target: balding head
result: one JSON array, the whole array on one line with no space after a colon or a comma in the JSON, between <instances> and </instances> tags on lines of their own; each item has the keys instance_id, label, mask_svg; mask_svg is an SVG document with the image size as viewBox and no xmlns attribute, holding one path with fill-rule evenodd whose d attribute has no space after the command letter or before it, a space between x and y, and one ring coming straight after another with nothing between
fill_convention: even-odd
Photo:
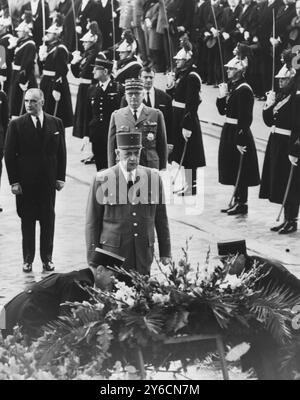
<instances>
[{"instance_id":1,"label":"balding head","mask_svg":"<svg viewBox=\"0 0 300 400\"><path fill-rule=\"evenodd\" d=\"M39 115L42 111L42 110L44 103L44 95L43 93L40 89L36 88L30 88L25 94L25 104L26 112L31 115L35 116Z\"/></svg>"}]
</instances>

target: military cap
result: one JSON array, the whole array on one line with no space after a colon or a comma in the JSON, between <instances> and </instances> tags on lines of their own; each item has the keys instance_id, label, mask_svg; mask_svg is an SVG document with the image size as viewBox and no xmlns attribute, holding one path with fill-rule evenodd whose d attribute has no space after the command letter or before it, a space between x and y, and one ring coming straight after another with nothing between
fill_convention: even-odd
<instances>
[{"instance_id":1,"label":"military cap","mask_svg":"<svg viewBox=\"0 0 300 400\"><path fill-rule=\"evenodd\" d=\"M141 132L135 131L136 132L124 133L118 133L116 134L117 144L118 149L143 148L142 147L142 136Z\"/></svg>"},{"instance_id":2,"label":"military cap","mask_svg":"<svg viewBox=\"0 0 300 400\"><path fill-rule=\"evenodd\" d=\"M125 82L125 91L143 91L144 89L144 85L142 80L138 78L130 78L132 79L127 79Z\"/></svg>"},{"instance_id":3,"label":"military cap","mask_svg":"<svg viewBox=\"0 0 300 400\"><path fill-rule=\"evenodd\" d=\"M284 64L282 68L279 71L275 77L276 78L293 78L296 74L296 70L293 68L292 67L288 68L287 64Z\"/></svg>"},{"instance_id":4,"label":"military cap","mask_svg":"<svg viewBox=\"0 0 300 400\"><path fill-rule=\"evenodd\" d=\"M218 242L217 244L219 257L220 256L226 256L230 254L242 254L247 255L246 242L245 240L238 240L236 241Z\"/></svg>"},{"instance_id":5,"label":"military cap","mask_svg":"<svg viewBox=\"0 0 300 400\"><path fill-rule=\"evenodd\" d=\"M96 267L100 265L107 267L113 267L115 266L120 267L124 264L125 258L118 255L109 251L100 248L96 248L92 256L91 260L92 266Z\"/></svg>"},{"instance_id":6,"label":"military cap","mask_svg":"<svg viewBox=\"0 0 300 400\"><path fill-rule=\"evenodd\" d=\"M113 65L113 62L107 58L104 54L104 53L100 52L102 53L98 53L97 58L95 60L95 64L94 64L91 66L98 68L96 67L101 67L109 69L111 69Z\"/></svg>"}]
</instances>

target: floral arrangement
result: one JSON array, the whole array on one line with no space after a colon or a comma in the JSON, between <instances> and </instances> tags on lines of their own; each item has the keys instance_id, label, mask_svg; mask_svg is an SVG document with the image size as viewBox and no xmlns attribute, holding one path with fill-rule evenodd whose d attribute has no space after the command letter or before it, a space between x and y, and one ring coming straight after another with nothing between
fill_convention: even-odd
<instances>
[{"instance_id":1,"label":"floral arrangement","mask_svg":"<svg viewBox=\"0 0 300 400\"><path fill-rule=\"evenodd\" d=\"M181 260L169 266L167 270L159 265L160 274L156 276L143 276L134 271L126 271L121 268L114 268L118 275L124 276L129 285L120 280L115 280L115 290L104 292L94 288L85 288L91 296L90 302L76 303L67 303L70 307L70 314L60 318L44 327L44 335L30 345L26 352L19 351L25 345L19 331L15 337L8 337L0 347L0 379L9 369L6 364L14 360L14 369L25 369L24 375L29 378L43 372L54 376L58 379L79 379L80 371L84 376L97 377L101 379L108 378L123 366L137 365L135 349L141 349L146 365L157 371L170 368L174 360L180 360L182 368L204 359L215 350L214 343L209 342L169 345L164 344L167 338L189 334L207 333L222 334L224 342L231 350L227 356L227 361L236 361L251 348L252 341L261 334L276 343L280 349L296 346L300 347L300 342L294 341L290 323L293 314L292 309L300 300L287 291L273 285L259 288L259 281L268 275L262 272L263 265L255 265L249 271L237 276L230 274L231 267L236 261L236 257L211 263L209 251L203 269L199 264L193 269L188 258L188 240ZM290 362L294 362L294 354L291 350L289 359L285 351L284 368L290 368ZM12 341L14 346L8 345L7 340ZM8 358L8 348L12 349Z\"/></svg>"}]
</instances>

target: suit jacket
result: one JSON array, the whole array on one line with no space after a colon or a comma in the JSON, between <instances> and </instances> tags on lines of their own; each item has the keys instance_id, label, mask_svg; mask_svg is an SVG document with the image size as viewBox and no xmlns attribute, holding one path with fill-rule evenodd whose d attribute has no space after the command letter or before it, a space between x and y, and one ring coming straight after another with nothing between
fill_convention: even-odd
<instances>
[{"instance_id":1,"label":"suit jacket","mask_svg":"<svg viewBox=\"0 0 300 400\"><path fill-rule=\"evenodd\" d=\"M159 109L163 114L165 122L167 138L167 143L172 145L173 141L172 112L173 112L172 105L172 98L168 94L161 90L156 88L154 88L154 105L151 107L154 108ZM128 106L125 95L122 99L121 104L121 108Z\"/></svg>"},{"instance_id":2,"label":"suit jacket","mask_svg":"<svg viewBox=\"0 0 300 400\"><path fill-rule=\"evenodd\" d=\"M155 239L154 228L157 234L160 256L168 257L171 255L170 236L162 181L158 171L140 166L136 169L136 183L130 190L127 197L127 182L118 164L117 165L111 168L98 172L91 186L87 207L86 226L86 235L87 255L89 263L95 247L100 247L126 258L124 267L134 269L143 274L149 274L153 258L154 243Z\"/></svg>"},{"instance_id":3,"label":"suit jacket","mask_svg":"<svg viewBox=\"0 0 300 400\"><path fill-rule=\"evenodd\" d=\"M42 2L43 1L39 0L39 2L36 14L33 15L33 30L32 32L34 40L38 47L41 43L42 45L43 31L43 25L42 6ZM45 16L46 28L48 28L50 24L51 20L50 19L50 15L49 6L47 2L45 0ZM30 1L29 1L22 6L21 11L21 15L22 15L27 11L31 11L32 13L31 5Z\"/></svg>"},{"instance_id":4,"label":"suit jacket","mask_svg":"<svg viewBox=\"0 0 300 400\"><path fill-rule=\"evenodd\" d=\"M35 283L29 288L16 296L4 306L5 312L5 330L1 332L5 335L12 333L13 327L18 323L23 329L25 333L32 337L35 337L42 333L40 328L63 313L68 310L68 306L60 306L67 301L73 302L78 301L78 302L89 301L89 294L78 286L77 281L83 286L94 286L94 275L89 268L82 270L65 273L56 273L48 276L39 282Z\"/></svg>"},{"instance_id":5,"label":"suit jacket","mask_svg":"<svg viewBox=\"0 0 300 400\"><path fill-rule=\"evenodd\" d=\"M11 121L8 128L5 145L5 159L8 176L10 184L16 183L25 184L35 184L45 180L49 185L55 185L56 180L65 181L66 158L65 132L61 120L57 118L44 113L43 133L39 136L30 115L26 114L18 118Z\"/></svg>"},{"instance_id":6,"label":"suit jacket","mask_svg":"<svg viewBox=\"0 0 300 400\"><path fill-rule=\"evenodd\" d=\"M143 148L141 152L140 164L144 166L161 170L166 168L167 162L167 152L168 154L167 144L166 129L163 115L161 111L144 105L141 114L137 121L135 121L129 106L120 109L114 112L111 117L108 135L108 166L110 167L116 164L116 156L115 151L116 147L116 134L118 131L127 132L138 130L142 132L142 142Z\"/></svg>"}]
</instances>

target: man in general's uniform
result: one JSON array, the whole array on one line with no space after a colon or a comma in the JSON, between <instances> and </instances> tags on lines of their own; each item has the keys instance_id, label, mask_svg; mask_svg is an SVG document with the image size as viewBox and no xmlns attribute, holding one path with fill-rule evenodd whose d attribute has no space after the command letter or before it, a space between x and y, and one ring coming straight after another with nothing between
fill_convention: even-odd
<instances>
[{"instance_id":1,"label":"man in general's uniform","mask_svg":"<svg viewBox=\"0 0 300 400\"><path fill-rule=\"evenodd\" d=\"M95 159L96 167L98 171L108 167L107 158L107 144L108 132L111 115L115 110L119 109L122 96L124 92L122 85L112 79L111 75L113 63L100 53L95 61L93 73L97 83L89 87L87 95L86 110L85 114L86 116L84 128L84 140L86 145L88 139L92 144L92 149Z\"/></svg>"},{"instance_id":2,"label":"man in general's uniform","mask_svg":"<svg viewBox=\"0 0 300 400\"><path fill-rule=\"evenodd\" d=\"M149 274L153 259L155 235L154 234L154 227L157 234L161 262L166 265L170 262L171 252L169 227L164 196L163 184L158 171L140 166L139 162L142 146L142 136L140 132L135 131L117 134L117 156L120 162L113 167L103 171L98 172L92 184L87 205L86 230L87 255L89 264L95 247L100 247L105 250L111 251L125 258L124 268L137 270L141 274Z\"/></svg>"},{"instance_id":3,"label":"man in general's uniform","mask_svg":"<svg viewBox=\"0 0 300 400\"><path fill-rule=\"evenodd\" d=\"M127 132L138 130L142 131L142 140L143 148L141 152L140 163L141 165L162 170L166 168L167 162L167 155L168 151L167 142L166 129L163 115L160 110L148 107L143 103L144 95L144 85L142 79L128 79L125 84L125 93L128 106L116 111L112 114L110 124L108 136L108 163L109 167L113 166L116 162L116 133L120 131Z\"/></svg>"},{"instance_id":4,"label":"man in general's uniform","mask_svg":"<svg viewBox=\"0 0 300 400\"><path fill-rule=\"evenodd\" d=\"M39 57L43 67L42 78L40 84L40 89L44 92L45 100L45 111L51 115L54 115L60 118L63 122L65 128L73 125L73 115L70 90L67 78L69 57L69 52L65 45L62 44L60 38L63 28L63 19L61 15L57 14L56 19L53 25L47 29L46 41L47 45L40 46L39 53Z\"/></svg>"}]
</instances>

